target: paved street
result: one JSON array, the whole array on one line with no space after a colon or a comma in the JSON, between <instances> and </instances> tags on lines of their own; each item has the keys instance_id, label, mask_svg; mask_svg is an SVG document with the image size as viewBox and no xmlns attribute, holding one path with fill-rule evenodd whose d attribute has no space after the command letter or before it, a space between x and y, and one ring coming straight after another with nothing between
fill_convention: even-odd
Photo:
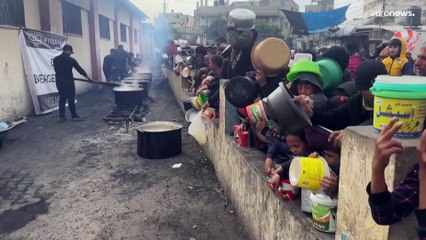
<instances>
[{"instance_id":1,"label":"paved street","mask_svg":"<svg viewBox=\"0 0 426 240\"><path fill-rule=\"evenodd\" d=\"M107 89L97 89L78 97L77 110L86 121L59 123L57 112L42 116L30 116L28 122L12 130L0 150L0 239L7 239L195 239L247 239L231 203L229 203L216 178L213 167L194 139L187 134L187 124L167 85L159 76L155 76L150 92L154 100L145 116L146 120L175 120L184 124L182 131L182 154L174 158L157 160L143 159L136 154L137 146L137 135L133 125L127 134L124 126L109 126L102 120L113 109L114 99L112 91ZM177 163L182 163L182 167L173 170L172 166Z\"/></svg>"}]
</instances>

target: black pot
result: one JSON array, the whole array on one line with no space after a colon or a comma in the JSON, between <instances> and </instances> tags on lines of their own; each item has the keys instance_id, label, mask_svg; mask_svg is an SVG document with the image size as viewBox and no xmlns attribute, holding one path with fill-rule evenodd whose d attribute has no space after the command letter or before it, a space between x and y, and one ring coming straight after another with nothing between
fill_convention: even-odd
<instances>
[{"instance_id":1,"label":"black pot","mask_svg":"<svg viewBox=\"0 0 426 240\"><path fill-rule=\"evenodd\" d=\"M240 108L245 107L253 103L257 97L258 93L255 81L254 81L248 77L237 76L230 79L226 84L224 88L226 98L230 103L236 107Z\"/></svg>"},{"instance_id":2,"label":"black pot","mask_svg":"<svg viewBox=\"0 0 426 240\"><path fill-rule=\"evenodd\" d=\"M312 127L312 124L307 114L299 104L296 104L286 88L283 83L279 83L279 87L274 90L266 99L264 103L265 110L268 116L278 121L280 127L288 133L297 133L307 128Z\"/></svg>"},{"instance_id":3,"label":"black pot","mask_svg":"<svg viewBox=\"0 0 426 240\"><path fill-rule=\"evenodd\" d=\"M113 89L115 97L115 104L118 106L132 106L141 105L144 98L144 92L142 88L136 87L132 87L128 86L128 87L124 86L120 86Z\"/></svg>"},{"instance_id":4,"label":"black pot","mask_svg":"<svg viewBox=\"0 0 426 240\"><path fill-rule=\"evenodd\" d=\"M181 154L181 132L182 126L178 124L173 122L161 121L154 121L156 122L151 122L140 125L137 129L137 154L142 157L146 158L155 159L160 159L172 157Z\"/></svg>"},{"instance_id":5,"label":"black pot","mask_svg":"<svg viewBox=\"0 0 426 240\"><path fill-rule=\"evenodd\" d=\"M150 81L148 80L144 80L138 79L140 80L134 79L125 79L121 81L121 84L127 86L138 87L143 89L143 96L144 98L148 96L149 95Z\"/></svg>"},{"instance_id":6,"label":"black pot","mask_svg":"<svg viewBox=\"0 0 426 240\"><path fill-rule=\"evenodd\" d=\"M183 105L185 111L187 111L191 109L193 109L193 99L197 97L190 97L188 98L187 98L182 101Z\"/></svg>"}]
</instances>

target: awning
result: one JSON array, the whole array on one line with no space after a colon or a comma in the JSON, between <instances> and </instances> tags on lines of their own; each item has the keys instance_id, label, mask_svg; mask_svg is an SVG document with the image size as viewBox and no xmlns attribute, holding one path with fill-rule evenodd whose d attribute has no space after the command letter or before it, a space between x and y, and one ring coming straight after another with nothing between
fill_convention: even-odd
<instances>
[{"instance_id":1,"label":"awning","mask_svg":"<svg viewBox=\"0 0 426 240\"><path fill-rule=\"evenodd\" d=\"M290 23L293 28L293 33L305 35L327 31L327 30L340 24L346 21L346 13L348 9L349 5L333 10L319 12L297 12L281 9L286 16Z\"/></svg>"}]
</instances>

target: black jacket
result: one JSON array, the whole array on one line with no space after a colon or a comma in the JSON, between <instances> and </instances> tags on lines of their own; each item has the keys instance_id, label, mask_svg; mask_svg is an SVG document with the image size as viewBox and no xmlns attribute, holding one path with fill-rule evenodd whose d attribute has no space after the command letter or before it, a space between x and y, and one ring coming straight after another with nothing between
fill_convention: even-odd
<instances>
[{"instance_id":1,"label":"black jacket","mask_svg":"<svg viewBox=\"0 0 426 240\"><path fill-rule=\"evenodd\" d=\"M56 75L56 80L58 84L69 83L74 82L74 79L72 71L74 67L82 76L88 77L86 76L88 76L84 69L81 67L75 59L64 53L62 53L62 54L54 58L53 61L54 68Z\"/></svg>"},{"instance_id":2,"label":"black jacket","mask_svg":"<svg viewBox=\"0 0 426 240\"><path fill-rule=\"evenodd\" d=\"M362 125L371 123L372 115L372 111L366 110L363 106L363 99L361 94L357 93L349 98L347 103L334 109L330 109L326 111L315 111L312 119L312 123L320 125L333 130L340 130L350 126Z\"/></svg>"}]
</instances>

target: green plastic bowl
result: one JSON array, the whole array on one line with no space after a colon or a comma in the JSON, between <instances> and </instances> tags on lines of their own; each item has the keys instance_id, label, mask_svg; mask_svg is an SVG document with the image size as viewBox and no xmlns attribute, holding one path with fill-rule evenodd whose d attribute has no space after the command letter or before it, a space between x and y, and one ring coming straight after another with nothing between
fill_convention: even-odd
<instances>
[{"instance_id":1,"label":"green plastic bowl","mask_svg":"<svg viewBox=\"0 0 426 240\"><path fill-rule=\"evenodd\" d=\"M327 59L322 59L316 62L318 64L323 77L322 76L323 84L323 90L327 90L335 88L341 83L343 74L341 69L338 63L331 59L325 58Z\"/></svg>"},{"instance_id":2,"label":"green plastic bowl","mask_svg":"<svg viewBox=\"0 0 426 240\"><path fill-rule=\"evenodd\" d=\"M319 67L317 63L312 61L304 60L303 60L295 62L290 69L290 71L287 75L287 79L289 82L293 82L296 77L298 73L303 73L301 72L308 73L313 73L318 75L322 78L323 77Z\"/></svg>"}]
</instances>

